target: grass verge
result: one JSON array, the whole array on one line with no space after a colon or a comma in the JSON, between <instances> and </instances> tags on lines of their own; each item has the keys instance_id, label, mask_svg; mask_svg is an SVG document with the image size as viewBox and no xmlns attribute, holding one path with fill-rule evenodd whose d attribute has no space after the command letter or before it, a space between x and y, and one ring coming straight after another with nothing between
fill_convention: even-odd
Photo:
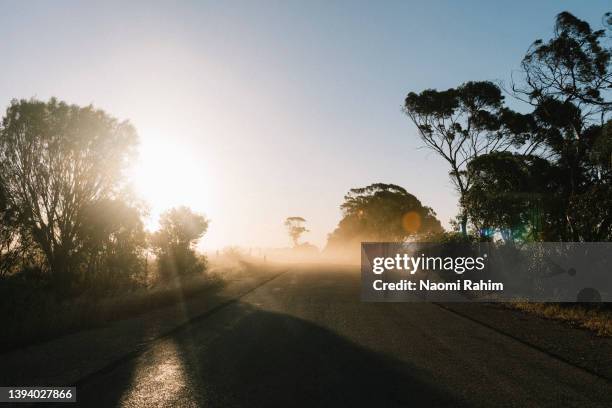
<instances>
[{"instance_id":1,"label":"grass verge","mask_svg":"<svg viewBox=\"0 0 612 408\"><path fill-rule=\"evenodd\" d=\"M612 337L612 311L607 304L596 306L581 304L538 303L524 302L516 302L507 304L508 307L548 319L561 321L569 324L574 327L578 327L589 330L603 337Z\"/></svg>"}]
</instances>

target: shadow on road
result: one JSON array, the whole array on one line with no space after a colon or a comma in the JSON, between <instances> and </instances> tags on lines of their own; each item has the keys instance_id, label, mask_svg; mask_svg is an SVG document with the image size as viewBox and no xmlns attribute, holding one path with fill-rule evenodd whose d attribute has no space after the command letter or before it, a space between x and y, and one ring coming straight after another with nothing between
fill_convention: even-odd
<instances>
[{"instance_id":1,"label":"shadow on road","mask_svg":"<svg viewBox=\"0 0 612 408\"><path fill-rule=\"evenodd\" d=\"M448 390L440 388L431 374L398 360L366 349L327 329L302 319L284 314L262 310L245 303L237 303L225 308L209 318L189 326L171 338L156 342L138 358L130 359L112 371L94 378L78 390L79 406L208 406L219 407L324 406L383 407L402 406L462 406L462 402Z\"/></svg>"}]
</instances>

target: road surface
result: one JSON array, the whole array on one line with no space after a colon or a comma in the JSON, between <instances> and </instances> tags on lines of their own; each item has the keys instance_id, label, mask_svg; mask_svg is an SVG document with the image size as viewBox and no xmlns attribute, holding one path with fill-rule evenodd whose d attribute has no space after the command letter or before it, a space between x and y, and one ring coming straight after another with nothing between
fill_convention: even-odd
<instances>
[{"instance_id":1,"label":"road surface","mask_svg":"<svg viewBox=\"0 0 612 408\"><path fill-rule=\"evenodd\" d=\"M361 303L359 274L353 269L327 267L290 269L244 296L169 336L154 342L142 353L91 377L77 388L78 405L90 407L202 406L209 407L293 407L338 406L357 407L480 406L484 407L521 406L612 406L612 386L611 382L434 304L384 303Z\"/></svg>"}]
</instances>

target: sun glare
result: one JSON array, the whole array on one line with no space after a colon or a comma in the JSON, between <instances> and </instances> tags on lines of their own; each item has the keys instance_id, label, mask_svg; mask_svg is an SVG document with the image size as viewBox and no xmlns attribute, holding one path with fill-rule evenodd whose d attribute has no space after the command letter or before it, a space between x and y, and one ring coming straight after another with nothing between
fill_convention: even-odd
<instances>
[{"instance_id":1,"label":"sun glare","mask_svg":"<svg viewBox=\"0 0 612 408\"><path fill-rule=\"evenodd\" d=\"M131 169L131 178L134 189L138 197L147 203L149 210L149 214L146 224L147 229L153 230L157 228L159 215L169 208L181 205L187 205L197 210L201 209L205 200L203 187L207 185L204 169L189 150L185 146L154 140L147 140L140 143L138 159Z\"/></svg>"}]
</instances>

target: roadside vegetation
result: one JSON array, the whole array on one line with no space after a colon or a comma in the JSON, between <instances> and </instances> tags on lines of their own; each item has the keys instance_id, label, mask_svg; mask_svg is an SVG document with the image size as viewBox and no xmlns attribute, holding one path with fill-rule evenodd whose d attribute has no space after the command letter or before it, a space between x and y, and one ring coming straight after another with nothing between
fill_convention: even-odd
<instances>
[{"instance_id":1,"label":"roadside vegetation","mask_svg":"<svg viewBox=\"0 0 612 408\"><path fill-rule=\"evenodd\" d=\"M612 337L612 310L601 306L581 304L536 303L530 302L517 302L505 304L509 307L525 312L536 315L543 318L562 321L573 326L589 330L600 336L608 337Z\"/></svg>"},{"instance_id":2,"label":"roadside vegetation","mask_svg":"<svg viewBox=\"0 0 612 408\"><path fill-rule=\"evenodd\" d=\"M481 238L500 238L505 241L550 241L596 242L612 240L612 52L609 35L603 30L593 30L588 23L564 11L557 16L554 33L550 40L534 40L520 64L520 70L513 75L514 81L506 87L489 81L471 81L443 91L432 89L409 93L405 100L404 110L417 128L424 144L448 163L450 176L459 196L457 226L464 235L473 234ZM507 94L521 111L511 110L505 102Z\"/></svg>"},{"instance_id":3,"label":"roadside vegetation","mask_svg":"<svg viewBox=\"0 0 612 408\"><path fill-rule=\"evenodd\" d=\"M351 190L341 206L343 217L335 231L330 234L326 251L339 252L358 245L362 241L403 241L407 240L493 242L512 245L533 242L612 242L612 39L606 29L597 30L567 11L557 15L552 37L547 40L537 39L530 46L508 84L486 80L473 80L445 90L429 89L408 93L404 101L404 112L416 128L423 145L447 162L450 179L458 195L458 214L452 222L455 232L441 232L433 211L401 187L381 184ZM585 304L567 304L517 303L511 306L527 312L572 323L604 335L610 333L610 309Z\"/></svg>"},{"instance_id":4,"label":"roadside vegetation","mask_svg":"<svg viewBox=\"0 0 612 408\"><path fill-rule=\"evenodd\" d=\"M90 106L80 107L53 99L46 101L32 100L12 100L0 124L0 309L3 325L0 347L4 349L127 316L174 302L193 293L218 285L219 279L208 270L206 257L196 252L195 247L208 228L208 219L184 207L170 209L160 217L160 229L153 234L145 230L143 220L147 207L131 194L124 172L136 153L137 133L128 122L121 122Z\"/></svg>"},{"instance_id":5,"label":"roadside vegetation","mask_svg":"<svg viewBox=\"0 0 612 408\"><path fill-rule=\"evenodd\" d=\"M488 81L472 81L444 91L429 89L418 93L410 92L405 101L405 112L416 126L425 145L443 158L449 165L450 177L458 192L460 210L456 220L457 229L465 236L472 235L476 240L509 243L542 242L608 242L612 240L612 81L612 51L609 34L604 30L595 30L586 22L567 12L557 15L553 37L546 41L539 39L531 44L509 86ZM612 317L609 308L587 304L519 303L508 306L543 317L562 321L605 335L612 334ZM505 103L504 91L521 110L513 112Z\"/></svg>"},{"instance_id":6,"label":"roadside vegetation","mask_svg":"<svg viewBox=\"0 0 612 408\"><path fill-rule=\"evenodd\" d=\"M57 294L42 285L35 287L26 280L19 281L7 279L0 282L1 307L3 312L3 334L0 338L0 347L4 351L42 341L80 330L102 326L113 321L129 318L163 307L173 305L195 296L205 296L213 293L222 287L224 281L221 272L208 275L194 276L179 282L170 282L149 287L145 286L108 293L104 296L93 295L88 291L84 291L80 295L68 298L58 298Z\"/></svg>"}]
</instances>

